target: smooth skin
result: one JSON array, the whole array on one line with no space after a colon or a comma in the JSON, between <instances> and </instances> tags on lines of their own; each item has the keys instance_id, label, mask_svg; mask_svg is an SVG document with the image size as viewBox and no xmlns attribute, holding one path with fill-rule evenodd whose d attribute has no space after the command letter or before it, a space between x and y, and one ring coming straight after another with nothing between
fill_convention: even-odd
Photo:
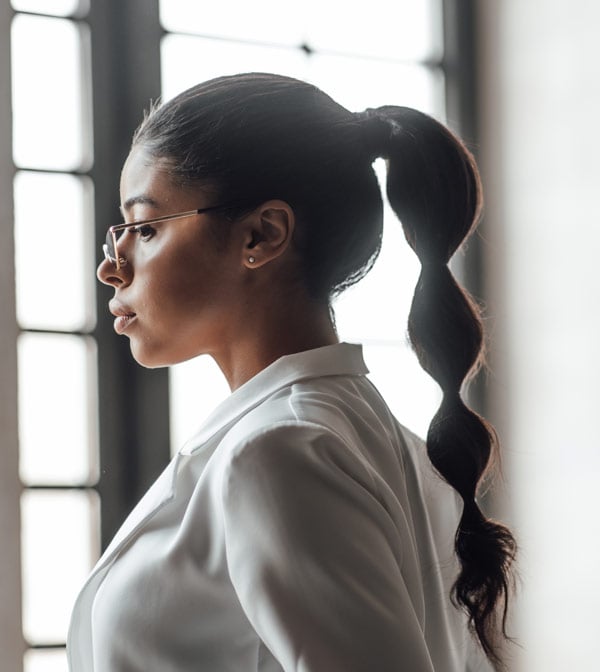
<instances>
[{"instance_id":1,"label":"smooth skin","mask_svg":"<svg viewBox=\"0 0 600 672\"><path fill-rule=\"evenodd\" d=\"M203 354L211 354L234 390L281 356L335 343L338 339L330 318L328 306L311 300L298 277L299 262L292 242L295 220L293 209L285 201L269 200L231 226L231 233L221 245L208 225L210 219L218 220L219 214L209 213L161 223L133 232L127 231L119 241L119 252L128 262L118 270L106 260L99 265L97 275L100 281L114 288L115 294L109 305L114 315L135 315L123 321L122 332L129 337L132 354L138 363L151 368L172 365ZM121 208L126 221L133 222L216 205L209 188L175 185L168 172L166 161L151 157L142 147L134 147L125 163L121 178Z\"/></svg>"}]
</instances>

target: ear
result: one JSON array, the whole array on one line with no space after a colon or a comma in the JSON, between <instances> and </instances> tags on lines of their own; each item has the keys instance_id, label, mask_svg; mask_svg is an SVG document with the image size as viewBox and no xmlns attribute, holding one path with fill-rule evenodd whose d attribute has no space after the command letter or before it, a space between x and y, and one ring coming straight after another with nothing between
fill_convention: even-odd
<instances>
[{"instance_id":1,"label":"ear","mask_svg":"<svg viewBox=\"0 0 600 672\"><path fill-rule=\"evenodd\" d=\"M248 268L256 268L264 265L284 254L290 248L295 225L295 218L293 210L289 204L281 200L271 200L263 203L250 214L244 221L243 256L243 264Z\"/></svg>"}]
</instances>

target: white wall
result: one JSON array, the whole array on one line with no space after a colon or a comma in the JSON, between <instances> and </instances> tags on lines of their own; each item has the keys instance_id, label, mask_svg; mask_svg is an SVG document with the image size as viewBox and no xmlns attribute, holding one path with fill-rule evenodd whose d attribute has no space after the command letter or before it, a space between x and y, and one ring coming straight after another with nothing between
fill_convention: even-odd
<instances>
[{"instance_id":1,"label":"white wall","mask_svg":"<svg viewBox=\"0 0 600 672\"><path fill-rule=\"evenodd\" d=\"M555 672L598 669L600 643L600 441L597 417L600 413L600 154L600 4L583 0L504 0L479 3L481 48L480 79L482 94L482 165L487 196L485 233L488 268L491 272L492 381L498 423L504 444L505 485L498 494L506 497L506 515L513 524L521 544L520 566L522 582L513 628L523 648L515 649L513 670Z\"/></svg>"}]
</instances>

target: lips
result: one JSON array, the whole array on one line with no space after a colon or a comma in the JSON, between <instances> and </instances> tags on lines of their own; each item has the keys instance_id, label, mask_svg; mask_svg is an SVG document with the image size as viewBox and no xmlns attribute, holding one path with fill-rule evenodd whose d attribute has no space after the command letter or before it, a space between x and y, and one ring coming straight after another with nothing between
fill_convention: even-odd
<instances>
[{"instance_id":1,"label":"lips","mask_svg":"<svg viewBox=\"0 0 600 672\"><path fill-rule=\"evenodd\" d=\"M109 304L109 311L115 316L114 325L114 329L117 334L122 334L136 318L136 313L131 310L127 307L113 300Z\"/></svg>"},{"instance_id":2,"label":"lips","mask_svg":"<svg viewBox=\"0 0 600 672\"><path fill-rule=\"evenodd\" d=\"M130 315L118 316L114 321L114 329L117 334L121 334L128 328L132 321L137 317L134 313Z\"/></svg>"}]
</instances>

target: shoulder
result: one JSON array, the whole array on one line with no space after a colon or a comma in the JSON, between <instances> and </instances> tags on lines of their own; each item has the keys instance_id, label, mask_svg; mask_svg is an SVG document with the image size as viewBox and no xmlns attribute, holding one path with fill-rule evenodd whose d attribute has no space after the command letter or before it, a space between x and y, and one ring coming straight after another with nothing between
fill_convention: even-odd
<instances>
[{"instance_id":1,"label":"shoulder","mask_svg":"<svg viewBox=\"0 0 600 672\"><path fill-rule=\"evenodd\" d=\"M227 447L234 455L249 452L257 452L268 450L270 446L284 444L290 447L294 446L330 443L344 443L348 445L353 443L352 428L355 424L356 405L353 382L345 377L336 377L299 382L281 389L241 416L229 430L223 440Z\"/></svg>"},{"instance_id":2,"label":"shoulder","mask_svg":"<svg viewBox=\"0 0 600 672\"><path fill-rule=\"evenodd\" d=\"M364 538L372 537L394 539L393 546L399 546L398 524L381 493L380 479L356 451L331 429L318 424L298 420L290 422L280 422L256 431L237 444L230 452L223 473L221 488L225 533L230 551L247 538L243 530L252 530L252 544L264 544L278 553L291 546L301 553L320 558L330 543L341 545L341 537L350 529L359 530ZM399 558L402 550L396 549Z\"/></svg>"},{"instance_id":3,"label":"shoulder","mask_svg":"<svg viewBox=\"0 0 600 672\"><path fill-rule=\"evenodd\" d=\"M280 474L293 466L297 469L301 464L323 467L327 464L337 464L341 467L348 466L352 461L352 447L332 428L315 421L290 418L273 420L267 424L256 422L256 418L245 418L234 427L226 438L228 444L226 473L229 478L239 473L250 470L256 474L260 469Z\"/></svg>"},{"instance_id":4,"label":"shoulder","mask_svg":"<svg viewBox=\"0 0 600 672\"><path fill-rule=\"evenodd\" d=\"M398 427L384 403L366 379L341 376L295 384L278 392L239 418L222 439L218 448L219 481L225 498L233 491L250 493L259 497L261 487L270 492L279 491L281 497L289 498L289 488L302 488L331 493L342 490L356 498L367 497L390 510L406 499L406 488L404 466L408 439L416 445L423 443Z\"/></svg>"},{"instance_id":5,"label":"shoulder","mask_svg":"<svg viewBox=\"0 0 600 672\"><path fill-rule=\"evenodd\" d=\"M254 520L284 520L289 531L304 527L308 519L322 518L324 511L332 512L354 507L367 507L373 515L381 515L383 507L378 476L365 460L359 448L353 445L329 427L307 420L287 419L256 428L243 436L237 435L224 460L221 484L222 502L227 512L237 511L237 517L242 510ZM348 514L337 513L340 519Z\"/></svg>"},{"instance_id":6,"label":"shoulder","mask_svg":"<svg viewBox=\"0 0 600 672\"><path fill-rule=\"evenodd\" d=\"M378 399L369 398L372 388L363 377L335 376L298 382L279 390L240 418L223 439L224 447L230 461L236 463L248 460L276 460L291 459L295 455L307 459L327 459L345 463L368 460L368 452L375 451L386 443L396 443L399 438L393 425L377 406L384 403Z\"/></svg>"}]
</instances>

